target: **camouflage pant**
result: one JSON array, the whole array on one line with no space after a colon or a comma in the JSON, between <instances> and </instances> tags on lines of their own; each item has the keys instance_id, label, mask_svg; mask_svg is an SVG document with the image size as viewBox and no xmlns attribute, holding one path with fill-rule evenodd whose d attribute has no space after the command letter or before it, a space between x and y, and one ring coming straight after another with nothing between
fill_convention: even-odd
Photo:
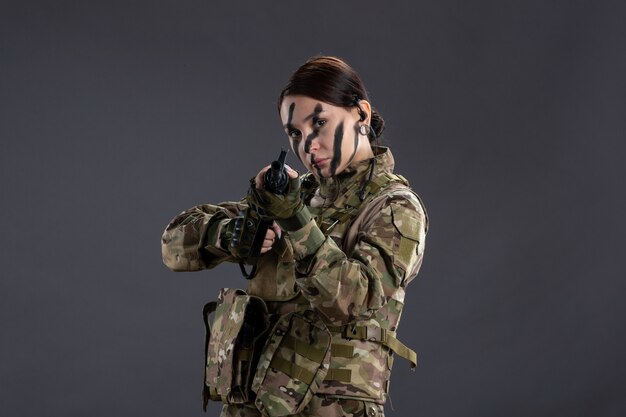
<instances>
[{"instance_id":1,"label":"camouflage pant","mask_svg":"<svg viewBox=\"0 0 626 417\"><path fill-rule=\"evenodd\" d=\"M302 417L384 417L384 407L382 405L367 401L344 399L330 399L320 396L314 396L302 412L293 416ZM225 405L222 409L220 417L261 417L261 413L253 406Z\"/></svg>"}]
</instances>

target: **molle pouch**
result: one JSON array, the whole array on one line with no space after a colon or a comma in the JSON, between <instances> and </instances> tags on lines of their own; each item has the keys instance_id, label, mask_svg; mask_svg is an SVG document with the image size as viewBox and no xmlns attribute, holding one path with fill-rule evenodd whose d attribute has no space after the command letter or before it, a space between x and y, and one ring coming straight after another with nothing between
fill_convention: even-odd
<instances>
[{"instance_id":1,"label":"molle pouch","mask_svg":"<svg viewBox=\"0 0 626 417\"><path fill-rule=\"evenodd\" d=\"M251 296L242 290L225 288L220 291L218 301L206 304L203 313L206 327L205 362L205 377L203 395L203 406L205 411L209 399L231 404L239 404L249 402L254 399L254 395L251 391L252 378L269 329L269 318L267 308L263 300L257 297ZM215 315L211 326L209 316L214 310Z\"/></svg>"},{"instance_id":2,"label":"molle pouch","mask_svg":"<svg viewBox=\"0 0 626 417\"><path fill-rule=\"evenodd\" d=\"M315 311L307 310L302 312L293 312L281 316L271 330L260 358L252 386L252 391L256 393L255 405L264 416L274 417L290 415L298 413L304 408L318 389L328 372L330 361L331 333Z\"/></svg>"}]
</instances>

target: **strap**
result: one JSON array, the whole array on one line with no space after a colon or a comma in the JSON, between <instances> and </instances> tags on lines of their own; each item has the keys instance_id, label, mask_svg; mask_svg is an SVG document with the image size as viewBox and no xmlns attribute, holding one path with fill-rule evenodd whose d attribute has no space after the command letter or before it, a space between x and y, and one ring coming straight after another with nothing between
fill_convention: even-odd
<instances>
[{"instance_id":1,"label":"strap","mask_svg":"<svg viewBox=\"0 0 626 417\"><path fill-rule=\"evenodd\" d=\"M291 377L299 380L308 385L309 385L313 382L315 375L314 373L292 362L275 355L270 364L270 367ZM349 369L341 369L331 368L323 380L332 380L347 383L351 383L352 371Z\"/></svg>"},{"instance_id":2,"label":"strap","mask_svg":"<svg viewBox=\"0 0 626 417\"><path fill-rule=\"evenodd\" d=\"M352 358L354 355L354 347L350 345L337 344L333 343L331 345L331 357L335 357Z\"/></svg>"},{"instance_id":3,"label":"strap","mask_svg":"<svg viewBox=\"0 0 626 417\"><path fill-rule=\"evenodd\" d=\"M214 387L206 387L205 389L208 394L206 395L208 395L207 399L209 399L213 401L221 401L225 403L227 403L226 401L226 397L222 397L221 395L217 393L217 389ZM203 410L206 411L206 405Z\"/></svg>"},{"instance_id":4,"label":"strap","mask_svg":"<svg viewBox=\"0 0 626 417\"><path fill-rule=\"evenodd\" d=\"M286 219L276 219L276 221L284 231L294 231L298 230L306 225L312 218L312 217L307 207L303 205L300 210L297 211L294 216Z\"/></svg>"},{"instance_id":5,"label":"strap","mask_svg":"<svg viewBox=\"0 0 626 417\"><path fill-rule=\"evenodd\" d=\"M344 339L354 339L379 343L387 347L399 356L409 361L413 370L417 365L417 356L416 352L409 348L395 337L395 332L376 326L347 325L341 326L328 326L328 329L332 332L341 334Z\"/></svg>"},{"instance_id":6,"label":"strap","mask_svg":"<svg viewBox=\"0 0 626 417\"><path fill-rule=\"evenodd\" d=\"M271 362L270 366L276 370L284 373L309 385L314 380L314 373L292 362L279 357L274 357ZM351 382L351 375L352 371L349 369L342 369L330 368L324 380L334 380L348 383ZM349 350L352 350L351 345Z\"/></svg>"},{"instance_id":7,"label":"strap","mask_svg":"<svg viewBox=\"0 0 626 417\"><path fill-rule=\"evenodd\" d=\"M344 369L330 368L324 380L329 381L327 380L341 381L339 382L350 383L351 381L351 377L352 371L349 369Z\"/></svg>"},{"instance_id":8,"label":"strap","mask_svg":"<svg viewBox=\"0 0 626 417\"><path fill-rule=\"evenodd\" d=\"M387 346L395 353L399 356L409 361L411 365L411 369L415 369L417 365L417 353L405 345L393 336L388 335L387 340L383 343Z\"/></svg>"},{"instance_id":9,"label":"strap","mask_svg":"<svg viewBox=\"0 0 626 417\"><path fill-rule=\"evenodd\" d=\"M253 354L253 350L248 348L239 348L237 352L237 359L240 361L244 361L249 362L252 360Z\"/></svg>"},{"instance_id":10,"label":"strap","mask_svg":"<svg viewBox=\"0 0 626 417\"><path fill-rule=\"evenodd\" d=\"M301 381L307 385L311 385L315 376L314 373L292 362L278 356L279 355L275 355L270 363L270 367L287 375L293 378L297 379Z\"/></svg>"},{"instance_id":11,"label":"strap","mask_svg":"<svg viewBox=\"0 0 626 417\"><path fill-rule=\"evenodd\" d=\"M318 363L322 363L327 351L323 349L315 349L309 344L301 340L297 339L288 333L287 335L285 335L282 343L285 347L289 348L298 354L314 362Z\"/></svg>"}]
</instances>

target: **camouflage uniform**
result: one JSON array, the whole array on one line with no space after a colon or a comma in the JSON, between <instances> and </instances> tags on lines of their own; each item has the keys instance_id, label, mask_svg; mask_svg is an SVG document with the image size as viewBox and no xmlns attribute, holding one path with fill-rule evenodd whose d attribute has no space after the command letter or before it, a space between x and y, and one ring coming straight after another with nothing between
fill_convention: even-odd
<instances>
[{"instance_id":1,"label":"camouflage uniform","mask_svg":"<svg viewBox=\"0 0 626 417\"><path fill-rule=\"evenodd\" d=\"M368 160L351 165L337 176L316 182L310 173L303 178L303 199L315 218L306 225L278 240L271 251L261 257L256 277L248 282L247 293L262 298L271 314L282 314L311 307L320 313L332 333L332 344L330 370L313 399L300 415L343 416L368 416L383 415L394 352L400 356L411 357L407 349L395 337L403 306L406 286L416 275L421 265L428 222L425 210L419 198L408 187L404 179L393 174L394 161L390 150L375 147L375 164ZM181 213L167 226L162 239L163 262L174 271L191 271L212 268L224 261L238 261L221 244L228 222L247 204L244 200L213 205L201 205ZM260 415L253 406L225 405L222 416L247 416Z\"/></svg>"},{"instance_id":2,"label":"camouflage uniform","mask_svg":"<svg viewBox=\"0 0 626 417\"><path fill-rule=\"evenodd\" d=\"M308 417L312 416L331 417L384 417L384 406L371 401L367 401L355 399L339 398L329 398L322 396L314 396L302 412L293 415L299 417ZM222 410L220 417L260 417L263 415L253 406L225 405Z\"/></svg>"}]
</instances>

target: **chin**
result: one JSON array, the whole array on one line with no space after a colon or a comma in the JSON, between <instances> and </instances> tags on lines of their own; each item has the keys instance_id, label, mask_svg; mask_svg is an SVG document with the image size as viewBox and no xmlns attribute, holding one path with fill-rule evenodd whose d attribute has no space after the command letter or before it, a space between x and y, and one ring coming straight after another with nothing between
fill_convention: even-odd
<instances>
[{"instance_id":1,"label":"chin","mask_svg":"<svg viewBox=\"0 0 626 417\"><path fill-rule=\"evenodd\" d=\"M311 167L310 170L316 178L326 178L330 177L329 173L324 170L319 170L315 167Z\"/></svg>"}]
</instances>

